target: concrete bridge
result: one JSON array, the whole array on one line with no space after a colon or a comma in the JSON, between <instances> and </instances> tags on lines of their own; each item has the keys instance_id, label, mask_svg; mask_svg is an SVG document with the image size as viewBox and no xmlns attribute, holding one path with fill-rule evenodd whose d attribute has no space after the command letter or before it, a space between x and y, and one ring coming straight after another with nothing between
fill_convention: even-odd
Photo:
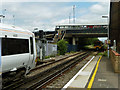
<instances>
[{"instance_id":1,"label":"concrete bridge","mask_svg":"<svg viewBox=\"0 0 120 90\"><path fill-rule=\"evenodd\" d=\"M57 41L61 39L71 39L71 37L73 41L73 45L75 45L75 40L80 37L85 37L86 39L86 37L90 38L101 37L107 37L108 35L108 25L89 25L91 24L87 25L81 25L75 24L73 25L57 25L55 29L55 30L57 33L55 37L56 39L55 40Z\"/></svg>"},{"instance_id":2,"label":"concrete bridge","mask_svg":"<svg viewBox=\"0 0 120 90\"><path fill-rule=\"evenodd\" d=\"M86 29L74 30L66 30L66 37L76 36L77 37L107 37L107 28L88 28L90 29Z\"/></svg>"},{"instance_id":3,"label":"concrete bridge","mask_svg":"<svg viewBox=\"0 0 120 90\"><path fill-rule=\"evenodd\" d=\"M70 25L57 25L55 29L55 31L46 31L43 33L43 37L44 37L49 41L53 41L55 43L60 40L63 39L64 39L71 42L72 41L71 45L72 43L72 45L76 45L76 42L80 41L80 38L88 38L103 37L107 37L108 33L107 35L108 31L107 33L108 29L108 25L89 25L91 24L87 25L80 25L76 24L72 25L68 24ZM40 32L36 32L39 33L37 34L41 36Z\"/></svg>"}]
</instances>

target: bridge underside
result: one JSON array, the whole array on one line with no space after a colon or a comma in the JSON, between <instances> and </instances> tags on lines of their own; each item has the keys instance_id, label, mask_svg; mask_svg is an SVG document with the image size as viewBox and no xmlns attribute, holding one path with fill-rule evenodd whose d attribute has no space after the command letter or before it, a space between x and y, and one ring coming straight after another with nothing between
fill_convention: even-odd
<instances>
[{"instance_id":1,"label":"bridge underside","mask_svg":"<svg viewBox=\"0 0 120 90\"><path fill-rule=\"evenodd\" d=\"M106 33L107 34L103 33L93 33L95 34L91 33L73 33L75 34L71 33L73 34L67 34L64 36L68 38L69 37L79 37L92 38L103 37L107 37L109 35Z\"/></svg>"}]
</instances>

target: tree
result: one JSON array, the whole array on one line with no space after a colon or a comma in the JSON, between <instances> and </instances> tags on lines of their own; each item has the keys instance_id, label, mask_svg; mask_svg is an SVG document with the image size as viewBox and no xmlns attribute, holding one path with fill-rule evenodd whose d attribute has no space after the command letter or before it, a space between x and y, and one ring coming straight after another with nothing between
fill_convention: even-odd
<instances>
[{"instance_id":1,"label":"tree","mask_svg":"<svg viewBox=\"0 0 120 90\"><path fill-rule=\"evenodd\" d=\"M85 38L86 44L91 45L95 44L93 43L100 40L97 38Z\"/></svg>"},{"instance_id":2,"label":"tree","mask_svg":"<svg viewBox=\"0 0 120 90\"><path fill-rule=\"evenodd\" d=\"M68 42L64 40L61 40L57 42L58 50L58 51L60 54L61 55L65 55L65 54L67 50L67 46Z\"/></svg>"}]
</instances>

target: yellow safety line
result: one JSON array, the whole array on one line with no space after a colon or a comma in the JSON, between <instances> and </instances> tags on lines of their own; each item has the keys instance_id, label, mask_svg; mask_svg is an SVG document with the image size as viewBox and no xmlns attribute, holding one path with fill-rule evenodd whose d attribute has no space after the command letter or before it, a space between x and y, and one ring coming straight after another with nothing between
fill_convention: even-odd
<instances>
[{"instance_id":1,"label":"yellow safety line","mask_svg":"<svg viewBox=\"0 0 120 90\"><path fill-rule=\"evenodd\" d=\"M98 61L94 72L89 83L87 88L90 89L91 88L96 74L98 69L99 63L102 57L103 56L101 56Z\"/></svg>"}]
</instances>

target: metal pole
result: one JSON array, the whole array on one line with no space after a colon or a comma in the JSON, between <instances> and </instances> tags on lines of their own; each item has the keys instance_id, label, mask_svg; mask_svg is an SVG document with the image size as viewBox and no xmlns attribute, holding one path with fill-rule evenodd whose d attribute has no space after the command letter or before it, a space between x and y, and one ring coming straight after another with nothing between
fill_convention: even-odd
<instances>
[{"instance_id":1,"label":"metal pole","mask_svg":"<svg viewBox=\"0 0 120 90\"><path fill-rule=\"evenodd\" d=\"M48 57L48 41L46 41L46 54Z\"/></svg>"},{"instance_id":2,"label":"metal pole","mask_svg":"<svg viewBox=\"0 0 120 90\"><path fill-rule=\"evenodd\" d=\"M4 15L0 15L0 23L2 23L2 19L6 17Z\"/></svg>"},{"instance_id":3,"label":"metal pole","mask_svg":"<svg viewBox=\"0 0 120 90\"><path fill-rule=\"evenodd\" d=\"M5 17L5 13L6 9L3 10L3 14ZM4 19L3 22L1 23L4 23Z\"/></svg>"},{"instance_id":4,"label":"metal pole","mask_svg":"<svg viewBox=\"0 0 120 90\"><path fill-rule=\"evenodd\" d=\"M108 33L106 34L108 34L108 38L107 42L108 46L108 54L107 52L108 56L109 59L109 17L107 16L102 16L102 18L107 18L108 29Z\"/></svg>"},{"instance_id":5,"label":"metal pole","mask_svg":"<svg viewBox=\"0 0 120 90\"><path fill-rule=\"evenodd\" d=\"M107 18L108 28L108 43L109 41L109 17ZM109 42L108 44L108 59L109 57Z\"/></svg>"},{"instance_id":6,"label":"metal pole","mask_svg":"<svg viewBox=\"0 0 120 90\"><path fill-rule=\"evenodd\" d=\"M40 47L40 59L42 62L42 47Z\"/></svg>"},{"instance_id":7,"label":"metal pole","mask_svg":"<svg viewBox=\"0 0 120 90\"><path fill-rule=\"evenodd\" d=\"M15 25L15 15L13 15L13 25Z\"/></svg>"},{"instance_id":8,"label":"metal pole","mask_svg":"<svg viewBox=\"0 0 120 90\"><path fill-rule=\"evenodd\" d=\"M75 5L73 5L73 24L75 24Z\"/></svg>"},{"instance_id":9,"label":"metal pole","mask_svg":"<svg viewBox=\"0 0 120 90\"><path fill-rule=\"evenodd\" d=\"M69 23L70 25L71 14L70 12L69 15Z\"/></svg>"},{"instance_id":10,"label":"metal pole","mask_svg":"<svg viewBox=\"0 0 120 90\"><path fill-rule=\"evenodd\" d=\"M2 43L0 38L0 73L1 71L1 53L2 49L1 51L2 47L1 49L1 43Z\"/></svg>"}]
</instances>

